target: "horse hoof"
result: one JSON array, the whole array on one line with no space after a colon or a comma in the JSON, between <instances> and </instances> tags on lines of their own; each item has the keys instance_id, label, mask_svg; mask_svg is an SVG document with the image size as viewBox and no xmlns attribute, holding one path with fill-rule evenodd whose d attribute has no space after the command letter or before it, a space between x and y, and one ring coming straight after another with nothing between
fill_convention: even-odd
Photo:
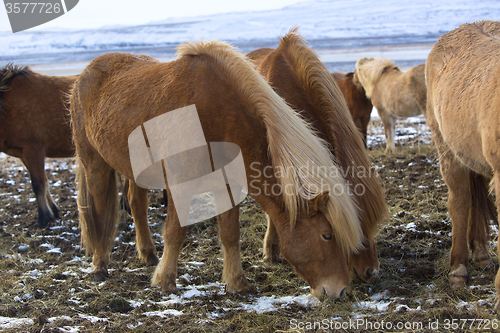
<instances>
[{"instance_id":1,"label":"horse hoof","mask_svg":"<svg viewBox=\"0 0 500 333\"><path fill-rule=\"evenodd\" d=\"M52 206L52 210L54 217L54 219L56 219L60 218L60 209L55 205Z\"/></svg>"},{"instance_id":2,"label":"horse hoof","mask_svg":"<svg viewBox=\"0 0 500 333\"><path fill-rule=\"evenodd\" d=\"M47 226L49 222L55 222L56 220L52 211L48 210L49 211L45 211L42 213L41 214L39 210L39 213L36 225L37 227L44 228Z\"/></svg>"},{"instance_id":3,"label":"horse hoof","mask_svg":"<svg viewBox=\"0 0 500 333\"><path fill-rule=\"evenodd\" d=\"M179 292L176 286L176 275L174 274L167 274L165 275L161 273L160 268L158 265L153 275L152 282L151 284L153 287L158 286L160 287L163 293L172 294L170 293L177 294Z\"/></svg>"},{"instance_id":4,"label":"horse hoof","mask_svg":"<svg viewBox=\"0 0 500 333\"><path fill-rule=\"evenodd\" d=\"M462 264L458 266L458 268L449 274L449 278L452 288L460 288L465 287L467 283L468 275L466 267Z\"/></svg>"},{"instance_id":5,"label":"horse hoof","mask_svg":"<svg viewBox=\"0 0 500 333\"><path fill-rule=\"evenodd\" d=\"M179 291L177 287L176 286L175 282L173 283L168 283L162 286L161 288L163 293L168 294L179 294Z\"/></svg>"},{"instance_id":6,"label":"horse hoof","mask_svg":"<svg viewBox=\"0 0 500 333\"><path fill-rule=\"evenodd\" d=\"M109 276L107 270L103 269L99 270L97 270L92 272L91 275L92 275L92 279L97 282L102 282L106 280Z\"/></svg>"},{"instance_id":7,"label":"horse hoof","mask_svg":"<svg viewBox=\"0 0 500 333\"><path fill-rule=\"evenodd\" d=\"M250 283L248 281L243 274L240 274L232 283L228 282L227 281L226 287L226 291L229 292L234 292L240 294L253 294L257 293L257 289Z\"/></svg>"},{"instance_id":8,"label":"horse hoof","mask_svg":"<svg viewBox=\"0 0 500 333\"><path fill-rule=\"evenodd\" d=\"M492 261L491 257L487 256L489 257L485 258L483 257L482 259L474 260L477 265L483 268L490 268L494 266L494 262Z\"/></svg>"},{"instance_id":9,"label":"horse hoof","mask_svg":"<svg viewBox=\"0 0 500 333\"><path fill-rule=\"evenodd\" d=\"M147 266L154 266L158 264L158 258L155 253L149 253L146 258L145 262Z\"/></svg>"},{"instance_id":10,"label":"horse hoof","mask_svg":"<svg viewBox=\"0 0 500 333\"><path fill-rule=\"evenodd\" d=\"M279 256L271 255L266 255L268 254L264 255L263 262L269 263L278 264L282 262L282 260Z\"/></svg>"},{"instance_id":11,"label":"horse hoof","mask_svg":"<svg viewBox=\"0 0 500 333\"><path fill-rule=\"evenodd\" d=\"M34 225L37 227L41 228L45 228L47 226L48 222L49 221L42 220L38 220L36 224Z\"/></svg>"},{"instance_id":12,"label":"horse hoof","mask_svg":"<svg viewBox=\"0 0 500 333\"><path fill-rule=\"evenodd\" d=\"M478 253L474 253L474 262L479 266L483 268L489 268L494 266L494 264L489 253L485 252L486 251L482 251Z\"/></svg>"}]
</instances>

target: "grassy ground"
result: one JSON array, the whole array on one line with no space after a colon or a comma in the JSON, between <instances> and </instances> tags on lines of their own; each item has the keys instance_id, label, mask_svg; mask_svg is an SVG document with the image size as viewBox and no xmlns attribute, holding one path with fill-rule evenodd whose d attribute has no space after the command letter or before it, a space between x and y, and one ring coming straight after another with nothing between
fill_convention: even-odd
<instances>
[{"instance_id":1,"label":"grassy ground","mask_svg":"<svg viewBox=\"0 0 500 333\"><path fill-rule=\"evenodd\" d=\"M131 218L123 212L115 248L112 253L109 279L102 283L92 281L88 276L91 261L81 249L74 186L73 160L53 161L48 172L53 193L62 211L62 218L45 230L35 229L36 209L27 174L18 160L10 158L0 159L0 268L2 279L0 286L0 330L7 332L86 332L96 331L117 332L292 332L315 331L378 332L415 332L480 331L500 327L499 319L493 310L495 292L493 283L498 264L495 248L497 229L494 225L490 250L496 267L484 270L470 263L470 280L468 289L452 290L448 282L448 265L451 242L451 226L446 207L447 190L440 175L437 155L428 147L429 135L418 131L415 135L398 141L398 151L392 156L383 155L380 141L371 141L371 156L384 182L391 217L377 237L382 278L372 286L353 276L346 297L339 301L319 302L309 294L309 288L288 263L270 264L262 262L262 244L266 226L263 213L251 198L244 202L241 211L241 253L246 276L258 289L257 295L241 295L226 293L221 283L222 265L216 222L212 220L190 226L180 259L178 277L179 295L165 295L157 288L149 287L153 267L144 267L135 254L135 232ZM165 214L161 193L151 192L150 225L158 252L162 252L162 227ZM371 129L372 138L381 130L376 127ZM400 137L405 135L405 125L399 129Z\"/></svg>"}]
</instances>

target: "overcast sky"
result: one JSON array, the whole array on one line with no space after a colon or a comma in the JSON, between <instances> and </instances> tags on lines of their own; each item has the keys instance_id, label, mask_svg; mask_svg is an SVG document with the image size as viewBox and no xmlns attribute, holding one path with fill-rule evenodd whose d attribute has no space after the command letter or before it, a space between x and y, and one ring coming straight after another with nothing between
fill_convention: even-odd
<instances>
[{"instance_id":1,"label":"overcast sky","mask_svg":"<svg viewBox=\"0 0 500 333\"><path fill-rule=\"evenodd\" d=\"M51 28L95 28L107 25L133 25L142 24L174 17L187 17L239 11L252 11L278 9L294 3L302 2L298 0L253 0L249 1L233 0L80 0L76 7L64 15L52 21L30 29L30 31ZM0 31L11 31L5 7L0 8ZM30 1L19 0L19 2L28 2Z\"/></svg>"}]
</instances>

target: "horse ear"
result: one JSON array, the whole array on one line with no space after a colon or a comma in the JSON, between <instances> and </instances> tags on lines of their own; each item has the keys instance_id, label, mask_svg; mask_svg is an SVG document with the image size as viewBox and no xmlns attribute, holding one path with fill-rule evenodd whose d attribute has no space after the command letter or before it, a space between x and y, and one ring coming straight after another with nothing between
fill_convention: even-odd
<instances>
[{"instance_id":1,"label":"horse ear","mask_svg":"<svg viewBox=\"0 0 500 333\"><path fill-rule=\"evenodd\" d=\"M312 206L313 210L317 212L326 210L326 206L329 198L329 192L330 191L326 190L317 195L316 197L312 199Z\"/></svg>"}]
</instances>

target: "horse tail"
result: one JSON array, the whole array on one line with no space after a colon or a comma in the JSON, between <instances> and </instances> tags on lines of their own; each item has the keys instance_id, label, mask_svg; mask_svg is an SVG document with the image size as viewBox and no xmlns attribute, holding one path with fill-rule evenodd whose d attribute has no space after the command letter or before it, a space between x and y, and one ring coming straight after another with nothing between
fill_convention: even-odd
<instances>
[{"instance_id":1,"label":"horse tail","mask_svg":"<svg viewBox=\"0 0 500 333\"><path fill-rule=\"evenodd\" d=\"M13 63L10 63L0 69L0 117L5 115L6 112L5 108L6 106L4 101L3 94L11 89L11 81L15 76L19 75L23 75L27 76L32 72L28 66L23 66L13 65Z\"/></svg>"},{"instance_id":2,"label":"horse tail","mask_svg":"<svg viewBox=\"0 0 500 333\"><path fill-rule=\"evenodd\" d=\"M358 215L358 208L353 198L349 194L349 190L345 181L338 171L337 166L332 162L333 158L326 142L322 140L314 133L309 124L287 105L285 101L277 95L261 75L256 72L251 62L227 44L217 41L189 43L182 44L178 48L178 56L190 56L205 55L211 58L219 67L220 71L236 90L245 104L265 126L270 154L274 169L284 171L279 181L282 188L284 203L290 218L290 228L294 227L300 209L304 209L311 200L324 192L325 188L330 190L326 208L323 213L332 226L337 240L344 253L348 255L361 249L364 238L363 232ZM333 194L333 190L340 188L339 193ZM331 172L333 166L337 172Z\"/></svg>"},{"instance_id":3,"label":"horse tail","mask_svg":"<svg viewBox=\"0 0 500 333\"><path fill-rule=\"evenodd\" d=\"M327 124L327 133L328 140L332 147L335 160L342 170L343 175L351 186L351 191L355 197L360 210L360 217L364 232L366 237L373 237L378 230L378 225L388 217L388 210L382 185L377 173L373 166L365 149L362 137L354 123L343 94L332 76L317 56L305 43L304 39L294 29L282 38L282 42L278 48L284 48L288 59L314 106L319 112L323 122Z\"/></svg>"},{"instance_id":4,"label":"horse tail","mask_svg":"<svg viewBox=\"0 0 500 333\"><path fill-rule=\"evenodd\" d=\"M94 201L88 187L85 171L81 161L77 158L78 167L77 170L77 201L79 212L79 218L80 224L82 245L85 246L87 256L91 253L98 254L106 254L110 253L112 249L119 219L119 210L118 195L116 177L116 171L112 169L109 175L106 207L106 212L102 219L98 220Z\"/></svg>"},{"instance_id":5,"label":"horse tail","mask_svg":"<svg viewBox=\"0 0 500 333\"><path fill-rule=\"evenodd\" d=\"M475 245L474 240L480 244L485 244L489 236L489 221L492 221L498 225L497 212L495 203L492 196L489 194L485 177L470 170L470 184L471 206L469 220L469 247L473 252Z\"/></svg>"}]
</instances>

